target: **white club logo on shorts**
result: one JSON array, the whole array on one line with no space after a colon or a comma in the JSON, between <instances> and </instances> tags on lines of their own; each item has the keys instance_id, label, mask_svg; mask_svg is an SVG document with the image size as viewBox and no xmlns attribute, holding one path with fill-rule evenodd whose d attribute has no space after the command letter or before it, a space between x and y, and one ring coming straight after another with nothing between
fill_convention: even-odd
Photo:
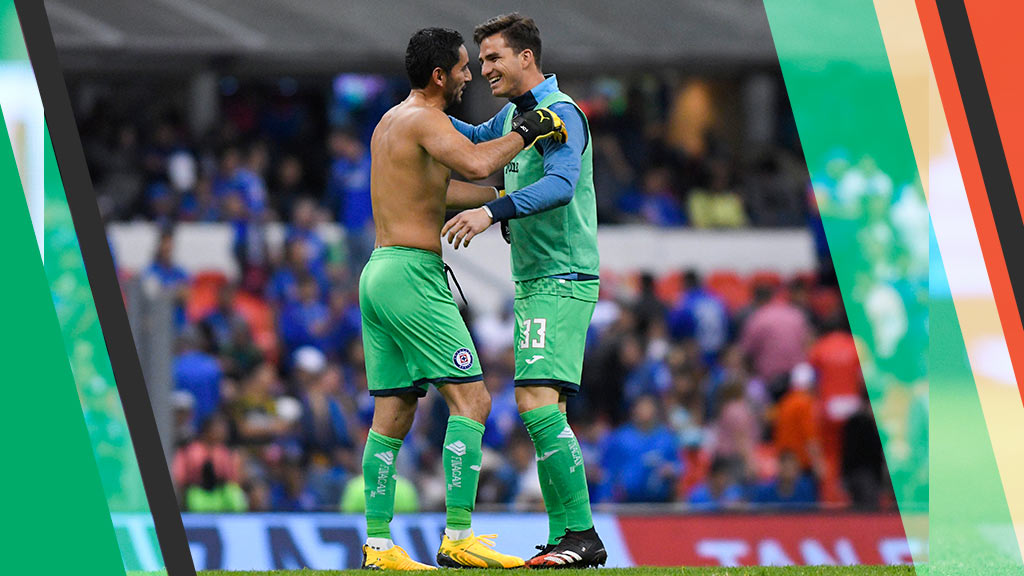
<instances>
[{"instance_id":1,"label":"white club logo on shorts","mask_svg":"<svg viewBox=\"0 0 1024 576\"><path fill-rule=\"evenodd\" d=\"M467 348L461 348L456 351L453 357L453 361L456 367L464 371L469 369L473 366L474 360L472 352Z\"/></svg>"}]
</instances>

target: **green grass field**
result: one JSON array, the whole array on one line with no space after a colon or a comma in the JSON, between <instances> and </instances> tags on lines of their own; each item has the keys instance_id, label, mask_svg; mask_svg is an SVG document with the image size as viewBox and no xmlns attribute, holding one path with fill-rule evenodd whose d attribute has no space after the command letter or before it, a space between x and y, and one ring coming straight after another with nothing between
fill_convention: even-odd
<instances>
[{"instance_id":1,"label":"green grass field","mask_svg":"<svg viewBox=\"0 0 1024 576\"><path fill-rule=\"evenodd\" d=\"M886 566L812 567L793 567L687 568L652 567L608 569L601 569L599 573L592 570L560 570L551 572L552 576L659 576L663 575L692 576L848 576L911 576L915 574L913 566ZM299 570L297 571L242 572L207 571L198 573L201 576L365 576L366 571L350 570L335 571ZM474 570L469 572L474 576L497 576L509 573L502 570ZM432 574L432 572L425 571L409 573L416 575Z\"/></svg>"}]
</instances>

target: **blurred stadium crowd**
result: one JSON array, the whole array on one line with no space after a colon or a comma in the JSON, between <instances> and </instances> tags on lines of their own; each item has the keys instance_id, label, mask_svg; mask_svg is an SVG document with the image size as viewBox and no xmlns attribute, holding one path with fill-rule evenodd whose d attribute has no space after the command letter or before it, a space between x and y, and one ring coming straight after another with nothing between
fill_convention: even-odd
<instances>
[{"instance_id":1,"label":"blurred stadium crowd","mask_svg":"<svg viewBox=\"0 0 1024 576\"><path fill-rule=\"evenodd\" d=\"M284 80L276 84L250 84L228 77L221 79L219 120L203 134L194 134L183 105L172 98L174 87L107 86L85 90L77 112L102 210L108 220L147 219L167 223L187 221L291 220L298 199L312 198L328 219L336 219L350 229L361 229L370 218L367 181L361 180L369 163L367 144L378 117L407 94L407 81L389 77L346 75L336 77L332 91ZM736 123L724 117L741 115L735 82L648 78L631 83L615 79L580 80L560 77L560 83L577 98L589 119L594 140L596 185L602 192L599 199L600 222L707 228L735 228L751 226L803 226L807 217L806 173L788 106L779 105L765 113L784 117L773 141L759 144L756 151L745 147ZM449 110L458 117L472 106L466 103Z\"/></svg>"},{"instance_id":2,"label":"blurred stadium crowd","mask_svg":"<svg viewBox=\"0 0 1024 576\"><path fill-rule=\"evenodd\" d=\"M886 506L894 504L878 432L865 391L857 352L886 372L885 357L927 335L920 307L927 296L927 250L910 244L910 228L920 225L921 209L868 159L852 160L839 150L829 163L831 181L815 184L822 209L873 225L862 254L868 267L894 261L903 269L862 278L869 324L878 327L866 343L851 336L804 168L783 142L751 161L715 139L714 119L693 120L713 91L698 84L607 88L596 82L584 88L594 139L601 222L639 222L653 225L728 228L811 224L818 240L821 270L786 279L769 272L741 276L723 267L703 277L691 270L660 277L602 275L602 295L589 334L581 395L569 403L570 419L581 441L594 503L679 503L706 510L755 507ZM377 117L405 92L402 83L379 79L372 99L323 101L272 91L224 89L221 123L210 134L190 135L179 111L172 108L136 118L101 100L79 114L90 164L107 221L146 219L165 229L151 265L138 273L142 280L174 293L177 348L174 363L175 454L172 469L183 509L204 512L362 509L361 448L373 414L363 363L356 283L373 241L367 142ZM532 445L518 417L513 390L511 301L501 317L479 316L464 308L493 398L478 503L530 511L542 506ZM416 423L399 456L398 511L443 510L444 484L439 453L448 413L434 390L421 403ZM227 222L233 228L240 279L232 282L219 273L187 274L174 260L174 223ZM270 221L288 223L282 253L268 251L264 227ZM334 221L346 230L345 244L327 244L316 231L318 224ZM887 379L898 389L911 390L924 368L895 373ZM648 128L642 133L626 129L635 115ZM903 207L903 220L883 217L894 207Z\"/></svg>"}]
</instances>

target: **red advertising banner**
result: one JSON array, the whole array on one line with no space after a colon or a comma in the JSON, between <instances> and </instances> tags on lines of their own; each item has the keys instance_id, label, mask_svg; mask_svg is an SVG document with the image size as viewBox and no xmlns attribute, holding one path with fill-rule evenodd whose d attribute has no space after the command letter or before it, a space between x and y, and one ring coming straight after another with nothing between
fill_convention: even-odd
<instances>
[{"instance_id":1,"label":"red advertising banner","mask_svg":"<svg viewBox=\"0 0 1024 576\"><path fill-rule=\"evenodd\" d=\"M748 566L892 564L912 564L911 548L922 544L907 541L899 514L841 514L824 516L820 514L752 515L717 516L619 516L620 528L635 565L678 566Z\"/></svg>"}]
</instances>

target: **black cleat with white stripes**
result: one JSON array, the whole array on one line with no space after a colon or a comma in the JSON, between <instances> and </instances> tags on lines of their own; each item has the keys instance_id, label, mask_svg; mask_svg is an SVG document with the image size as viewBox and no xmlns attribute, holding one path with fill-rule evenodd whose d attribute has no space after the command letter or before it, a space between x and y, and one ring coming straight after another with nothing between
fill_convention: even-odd
<instances>
[{"instance_id":1,"label":"black cleat with white stripes","mask_svg":"<svg viewBox=\"0 0 1024 576\"><path fill-rule=\"evenodd\" d=\"M526 561L526 566L533 568L586 568L604 566L607 560L607 552L594 527L587 530L575 532L567 530L556 545L550 547L534 557Z\"/></svg>"}]
</instances>

